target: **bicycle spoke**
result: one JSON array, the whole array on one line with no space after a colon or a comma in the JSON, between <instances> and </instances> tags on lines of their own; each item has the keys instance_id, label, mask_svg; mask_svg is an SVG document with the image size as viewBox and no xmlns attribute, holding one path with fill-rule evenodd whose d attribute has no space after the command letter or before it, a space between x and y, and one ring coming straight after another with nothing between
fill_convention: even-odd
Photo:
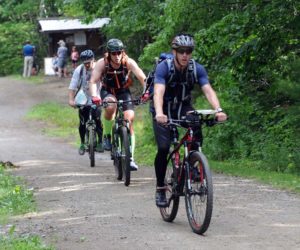
<instances>
[{"instance_id":1,"label":"bicycle spoke","mask_svg":"<svg viewBox=\"0 0 300 250\"><path fill-rule=\"evenodd\" d=\"M213 193L211 176L208 164L204 155L198 152L194 152L191 156L189 162L190 166L193 166L192 170L192 174L189 176L190 180L190 188L186 187L185 197L186 207L187 216L191 227L194 232L199 234L203 234L207 229L210 223L212 213L213 201ZM199 172L194 171L195 169Z\"/></svg>"}]
</instances>

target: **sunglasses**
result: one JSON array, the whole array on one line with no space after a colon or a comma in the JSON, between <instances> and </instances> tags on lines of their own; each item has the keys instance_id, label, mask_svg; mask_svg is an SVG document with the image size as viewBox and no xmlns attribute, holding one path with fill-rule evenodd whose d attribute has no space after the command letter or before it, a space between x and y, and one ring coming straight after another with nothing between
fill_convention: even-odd
<instances>
[{"instance_id":1,"label":"sunglasses","mask_svg":"<svg viewBox=\"0 0 300 250\"><path fill-rule=\"evenodd\" d=\"M186 54L188 55L192 53L193 51L193 49L191 48L179 48L175 50L177 51L177 52L181 54L187 53Z\"/></svg>"},{"instance_id":2,"label":"sunglasses","mask_svg":"<svg viewBox=\"0 0 300 250\"><path fill-rule=\"evenodd\" d=\"M123 54L122 53L122 51L117 51L113 52L110 52L110 54L114 56L119 55Z\"/></svg>"}]
</instances>

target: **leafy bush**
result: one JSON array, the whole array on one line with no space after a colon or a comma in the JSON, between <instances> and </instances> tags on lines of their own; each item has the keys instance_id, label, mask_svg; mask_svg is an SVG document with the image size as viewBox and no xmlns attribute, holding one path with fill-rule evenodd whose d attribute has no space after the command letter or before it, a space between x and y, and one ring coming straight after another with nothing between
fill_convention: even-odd
<instances>
[{"instance_id":1,"label":"leafy bush","mask_svg":"<svg viewBox=\"0 0 300 250\"><path fill-rule=\"evenodd\" d=\"M31 40L32 44L37 44L38 38L38 34L35 29L35 26L29 23L15 23L8 22L0 24L0 76L12 74L21 74L23 65L23 55L22 48L26 40Z\"/></svg>"}]
</instances>

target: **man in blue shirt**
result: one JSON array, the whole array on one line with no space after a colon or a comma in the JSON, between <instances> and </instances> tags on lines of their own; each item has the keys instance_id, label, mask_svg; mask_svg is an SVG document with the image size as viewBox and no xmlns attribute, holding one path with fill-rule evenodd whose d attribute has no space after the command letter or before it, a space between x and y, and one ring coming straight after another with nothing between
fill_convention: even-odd
<instances>
[{"instance_id":1,"label":"man in blue shirt","mask_svg":"<svg viewBox=\"0 0 300 250\"><path fill-rule=\"evenodd\" d=\"M167 158L171 142L169 128L165 126L169 118L178 119L189 111L194 110L191 101L191 93L194 84L198 84L210 104L216 111L216 119L219 121L226 121L227 115L223 112L216 94L209 82L207 73L204 67L192 60L192 53L194 49L194 41L192 36L185 34L180 34L175 36L172 42L172 52L174 57L169 66L166 59L157 65L155 73L154 86L154 94L153 98L154 104L154 109L152 112L154 118L153 125L155 137L157 144L157 152L155 160L155 170L157 183L156 198L156 204L159 208L168 206L165 191L165 178L167 166ZM173 74L170 74L171 67L173 70Z\"/></svg>"},{"instance_id":2,"label":"man in blue shirt","mask_svg":"<svg viewBox=\"0 0 300 250\"><path fill-rule=\"evenodd\" d=\"M34 46L30 44L30 41L26 41L25 45L23 47L24 62L23 77L30 77L31 75L32 68L34 59L35 48Z\"/></svg>"}]
</instances>

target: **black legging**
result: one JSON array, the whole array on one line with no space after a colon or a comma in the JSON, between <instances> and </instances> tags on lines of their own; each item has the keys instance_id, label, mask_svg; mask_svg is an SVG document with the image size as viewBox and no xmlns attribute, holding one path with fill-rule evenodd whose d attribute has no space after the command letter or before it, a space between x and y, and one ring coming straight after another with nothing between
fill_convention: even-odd
<instances>
[{"instance_id":1,"label":"black legging","mask_svg":"<svg viewBox=\"0 0 300 250\"><path fill-rule=\"evenodd\" d=\"M157 181L157 187L161 187L165 186L165 182L164 181L166 173L167 165L167 159L170 148L171 142L171 132L169 127L162 126L159 124L154 120L153 121L153 126L157 147L157 153L155 159L154 166L155 164L155 170ZM202 135L201 130L195 130L194 133L195 140L201 143L202 139ZM187 111L193 110L194 109L190 106L184 106L182 110L181 115L186 114ZM199 143L195 143L191 148L195 149L199 147ZM155 114L152 115L155 117Z\"/></svg>"},{"instance_id":2,"label":"black legging","mask_svg":"<svg viewBox=\"0 0 300 250\"><path fill-rule=\"evenodd\" d=\"M91 107L88 106L81 109L79 109L79 131L81 142L82 145L85 141L86 127L86 122L88 121L89 117L89 111ZM102 141L102 134L103 128L102 130L102 125L100 117L101 117L101 112L100 108L98 108L92 110L92 116L96 124L96 133L98 137L98 143L101 143Z\"/></svg>"},{"instance_id":3,"label":"black legging","mask_svg":"<svg viewBox=\"0 0 300 250\"><path fill-rule=\"evenodd\" d=\"M156 176L157 180L157 187L161 187L165 186L165 185L164 181L167 167L167 157L169 152L171 140L170 135L170 131L168 127L164 127L160 125L155 121L153 121L153 127L157 145L157 152L154 163Z\"/></svg>"}]
</instances>

